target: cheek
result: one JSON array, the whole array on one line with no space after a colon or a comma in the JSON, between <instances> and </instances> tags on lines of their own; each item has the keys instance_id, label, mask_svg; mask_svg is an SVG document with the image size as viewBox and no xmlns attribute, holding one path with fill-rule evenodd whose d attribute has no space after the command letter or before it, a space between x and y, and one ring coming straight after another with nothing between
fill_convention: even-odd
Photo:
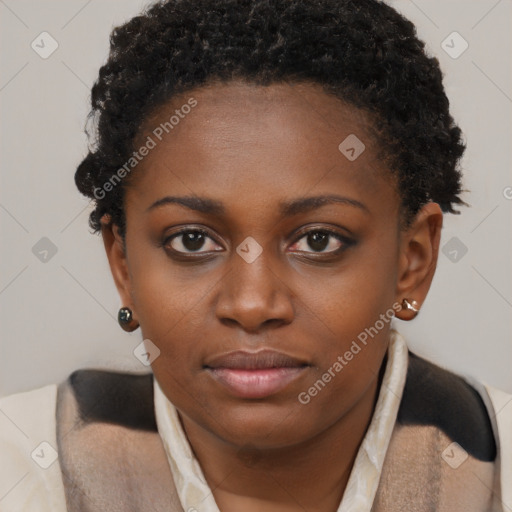
<instances>
[{"instance_id":1,"label":"cheek","mask_svg":"<svg viewBox=\"0 0 512 512\"><path fill-rule=\"evenodd\" d=\"M311 394L306 388L305 401L310 400L329 415L335 413L332 406L334 399L341 408L350 407L374 380L377 375L387 348L394 308L397 267L396 247L387 238L387 243L377 239L368 243L358 254L352 263L315 286L305 303L310 319L302 325L309 338L316 341L318 368L309 381ZM303 297L309 296L303 292Z\"/></svg>"},{"instance_id":2,"label":"cheek","mask_svg":"<svg viewBox=\"0 0 512 512\"><path fill-rule=\"evenodd\" d=\"M360 332L371 326L384 314L391 309L389 315L393 312L392 308L395 297L398 258L396 245L390 244L390 237L370 238L340 266L329 273L316 271L315 276L311 272L302 276L297 293L310 320L305 325L310 325L327 340L331 340L334 348L338 350L344 350L343 344L357 337Z\"/></svg>"},{"instance_id":3,"label":"cheek","mask_svg":"<svg viewBox=\"0 0 512 512\"><path fill-rule=\"evenodd\" d=\"M156 339L164 339L176 329L181 329L192 320L193 313L197 308L202 306L202 302L207 294L211 279L201 277L198 272L171 263L162 249L146 248L140 255L135 253L130 262L130 268L132 287L132 297L137 315L144 335L148 337L152 336Z\"/></svg>"},{"instance_id":4,"label":"cheek","mask_svg":"<svg viewBox=\"0 0 512 512\"><path fill-rule=\"evenodd\" d=\"M160 360L165 360L165 367L178 367L186 358L192 344L179 342L185 338L183 331L190 327L190 314L194 309L194 305L199 299L200 287L184 282L179 273L163 258L158 253L158 249L146 247L142 250L130 252L131 293L135 312L140 325L142 335L144 339L148 339L160 349L161 353L155 364Z\"/></svg>"}]
</instances>

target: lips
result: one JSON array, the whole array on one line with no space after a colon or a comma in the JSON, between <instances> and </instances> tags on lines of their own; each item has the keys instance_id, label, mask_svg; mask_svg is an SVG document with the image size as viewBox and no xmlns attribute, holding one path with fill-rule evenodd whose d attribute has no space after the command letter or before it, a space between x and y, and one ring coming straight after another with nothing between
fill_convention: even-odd
<instances>
[{"instance_id":1,"label":"lips","mask_svg":"<svg viewBox=\"0 0 512 512\"><path fill-rule=\"evenodd\" d=\"M277 393L282 390L293 381L303 375L309 366L305 361L274 350L265 349L256 352L242 351L242 350L225 353L208 360L204 367L213 379L233 395L242 398L263 398Z\"/></svg>"},{"instance_id":2,"label":"lips","mask_svg":"<svg viewBox=\"0 0 512 512\"><path fill-rule=\"evenodd\" d=\"M208 361L205 366L209 368L224 368L249 370L279 368L293 368L305 366L306 362L288 355L284 353L267 349L254 352L240 350L226 353L215 357Z\"/></svg>"}]
</instances>

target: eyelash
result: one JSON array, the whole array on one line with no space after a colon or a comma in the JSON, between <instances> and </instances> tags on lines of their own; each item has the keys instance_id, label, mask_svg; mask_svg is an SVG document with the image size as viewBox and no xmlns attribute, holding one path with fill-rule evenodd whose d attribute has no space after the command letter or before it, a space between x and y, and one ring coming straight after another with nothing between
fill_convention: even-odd
<instances>
[{"instance_id":1,"label":"eyelash","mask_svg":"<svg viewBox=\"0 0 512 512\"><path fill-rule=\"evenodd\" d=\"M324 234L337 240L342 244L340 248L328 252L302 251L297 251L302 254L306 253L316 255L333 256L337 256L356 243L354 240L335 231L325 228L310 228L310 229L300 232L294 240L293 245L297 244L301 240L311 234L318 233ZM178 251L169 247L172 240L182 235L189 233L201 234L217 243L213 237L206 230L198 228L185 228L165 238L160 245L168 252L171 252L173 257L182 258L189 260L197 259L198 255L210 255L215 252L221 252L220 250L200 252L186 252ZM313 257L318 259L318 256Z\"/></svg>"}]
</instances>

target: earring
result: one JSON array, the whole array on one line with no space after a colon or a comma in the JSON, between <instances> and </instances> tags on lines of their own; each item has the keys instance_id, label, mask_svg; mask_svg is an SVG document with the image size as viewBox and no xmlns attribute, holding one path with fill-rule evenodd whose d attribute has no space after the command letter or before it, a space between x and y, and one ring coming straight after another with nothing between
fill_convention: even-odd
<instances>
[{"instance_id":1,"label":"earring","mask_svg":"<svg viewBox=\"0 0 512 512\"><path fill-rule=\"evenodd\" d=\"M409 310L415 312L413 313L418 313L420 309L419 303L416 301L411 299L411 300L404 298L401 305L403 310Z\"/></svg>"},{"instance_id":2,"label":"earring","mask_svg":"<svg viewBox=\"0 0 512 512\"><path fill-rule=\"evenodd\" d=\"M119 308L118 317L118 322L122 329L127 332L131 332L139 327L139 323L133 318L133 314L130 308L126 307Z\"/></svg>"}]
</instances>

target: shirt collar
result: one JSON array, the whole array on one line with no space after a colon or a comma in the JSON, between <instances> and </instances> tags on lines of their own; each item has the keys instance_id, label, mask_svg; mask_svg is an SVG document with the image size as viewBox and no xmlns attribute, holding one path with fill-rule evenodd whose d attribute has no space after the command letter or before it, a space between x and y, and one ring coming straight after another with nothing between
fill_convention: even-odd
<instances>
[{"instance_id":1,"label":"shirt collar","mask_svg":"<svg viewBox=\"0 0 512 512\"><path fill-rule=\"evenodd\" d=\"M391 329L390 342L387 354L387 362L376 405L371 421L357 454L345 491L337 512L370 512L377 490L384 461L395 423L407 373L408 354L406 342L397 331ZM220 512L198 462L194 455L180 421L175 407L165 396L154 377L154 401L157 426L166 452L180 501L185 511Z\"/></svg>"}]
</instances>

